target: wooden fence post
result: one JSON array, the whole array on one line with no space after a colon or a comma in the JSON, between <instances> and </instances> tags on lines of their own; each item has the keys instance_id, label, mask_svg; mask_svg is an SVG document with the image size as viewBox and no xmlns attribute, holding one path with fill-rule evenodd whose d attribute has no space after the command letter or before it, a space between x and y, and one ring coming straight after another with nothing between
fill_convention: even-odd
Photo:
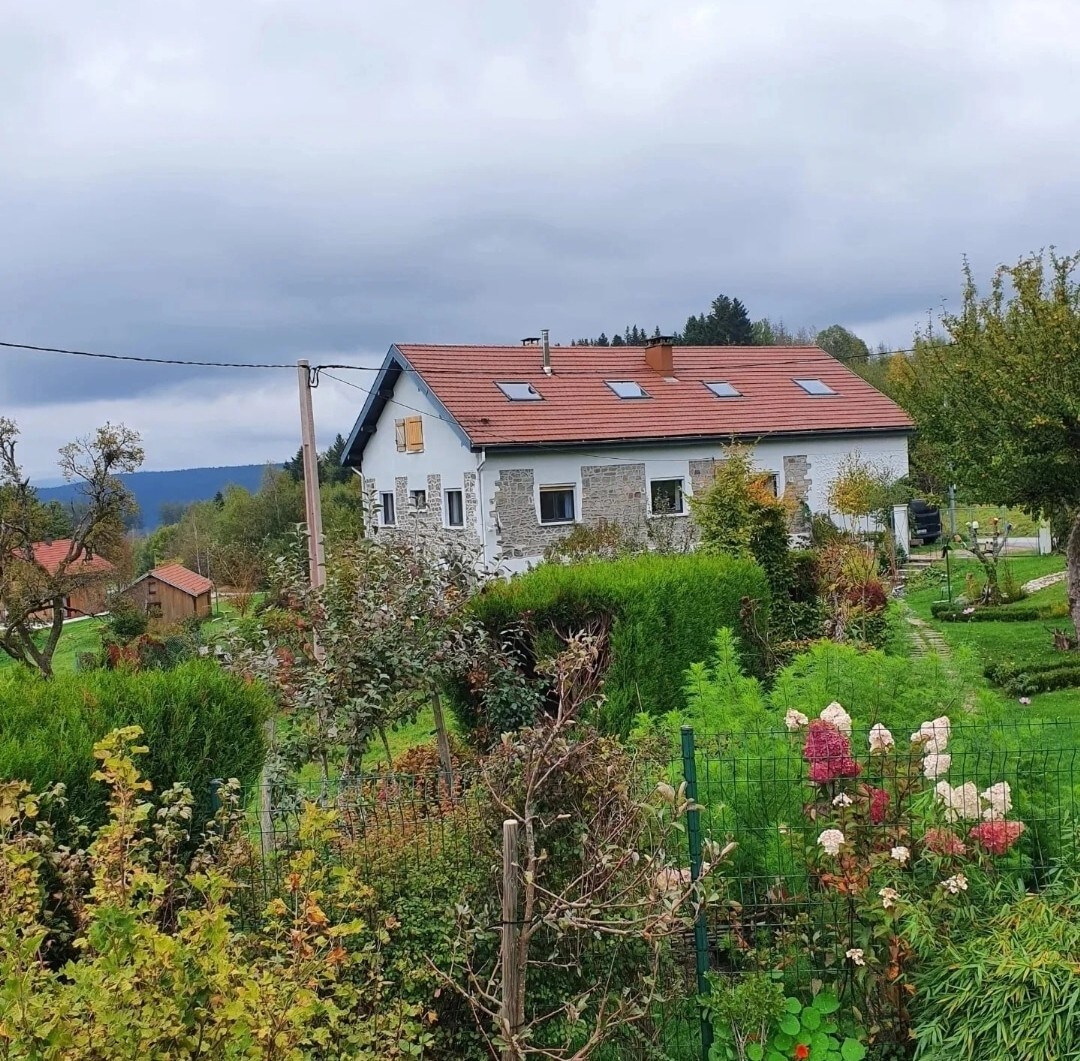
<instances>
[{"instance_id":1,"label":"wooden fence post","mask_svg":"<svg viewBox=\"0 0 1080 1061\"><path fill-rule=\"evenodd\" d=\"M521 987L518 959L518 940L520 933L519 910L519 871L518 861L519 839L519 822L515 819L508 819L503 821L503 862L501 952L502 994L501 1015L502 1031L509 1044L518 1031L518 998ZM502 1061L516 1061L519 1055L513 1045L507 1045L502 1052Z\"/></svg>"},{"instance_id":2,"label":"wooden fence post","mask_svg":"<svg viewBox=\"0 0 1080 1061\"><path fill-rule=\"evenodd\" d=\"M699 997L708 994L709 947L707 926L703 909L699 908L695 917L694 930L696 980ZM681 745L686 799L696 806L698 795L695 741L693 727L683 726L681 730ZM702 876L702 841L700 827L700 812L696 808L687 811L687 832L689 851L691 880L695 882ZM700 1017L701 1055L704 1060L709 1057L713 1039L712 1024L702 1007Z\"/></svg>"},{"instance_id":3,"label":"wooden fence post","mask_svg":"<svg viewBox=\"0 0 1080 1061\"><path fill-rule=\"evenodd\" d=\"M436 731L438 754L448 792L452 790L453 782L452 757L448 734L439 689L433 688L431 694L431 701Z\"/></svg>"}]
</instances>

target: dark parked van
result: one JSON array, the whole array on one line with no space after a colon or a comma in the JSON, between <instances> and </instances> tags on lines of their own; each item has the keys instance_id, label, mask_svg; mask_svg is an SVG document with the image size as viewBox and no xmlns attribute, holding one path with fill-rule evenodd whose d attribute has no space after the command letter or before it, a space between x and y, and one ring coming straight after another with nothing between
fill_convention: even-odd
<instances>
[{"instance_id":1,"label":"dark parked van","mask_svg":"<svg viewBox=\"0 0 1080 1061\"><path fill-rule=\"evenodd\" d=\"M909 531L911 539L919 539L925 544L933 544L941 537L942 531L941 511L924 500L912 500L909 505Z\"/></svg>"}]
</instances>

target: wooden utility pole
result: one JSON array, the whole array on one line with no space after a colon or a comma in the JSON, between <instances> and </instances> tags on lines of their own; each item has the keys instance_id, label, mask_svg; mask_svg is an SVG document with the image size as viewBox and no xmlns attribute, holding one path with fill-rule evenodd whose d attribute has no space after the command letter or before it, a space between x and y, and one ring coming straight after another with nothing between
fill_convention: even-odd
<instances>
[{"instance_id":1,"label":"wooden utility pole","mask_svg":"<svg viewBox=\"0 0 1080 1061\"><path fill-rule=\"evenodd\" d=\"M520 823L515 819L505 819L503 825L503 863L501 951L501 1020L503 1033L510 1042L519 1030L519 996L521 989L521 971L518 960L518 940L521 929L519 918L519 869L518 860ZM511 1044L502 1051L502 1061L515 1061L520 1055Z\"/></svg>"},{"instance_id":2,"label":"wooden utility pole","mask_svg":"<svg viewBox=\"0 0 1080 1061\"><path fill-rule=\"evenodd\" d=\"M302 454L306 522L308 533L308 549L310 581L312 588L317 589L325 585L325 560L318 472L318 456L315 438L311 391L311 373L308 360L302 359L297 361L300 402Z\"/></svg>"}]
</instances>

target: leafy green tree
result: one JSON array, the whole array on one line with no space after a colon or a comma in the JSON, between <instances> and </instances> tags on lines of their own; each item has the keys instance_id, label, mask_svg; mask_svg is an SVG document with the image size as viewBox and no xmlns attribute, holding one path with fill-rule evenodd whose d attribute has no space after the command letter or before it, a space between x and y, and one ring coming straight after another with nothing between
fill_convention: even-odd
<instances>
[{"instance_id":1,"label":"leafy green tree","mask_svg":"<svg viewBox=\"0 0 1080 1061\"><path fill-rule=\"evenodd\" d=\"M838 360L850 366L858 362L867 362L870 357L870 350L866 343L852 332L841 325L834 324L817 333L815 339L816 345Z\"/></svg>"},{"instance_id":2,"label":"leafy green tree","mask_svg":"<svg viewBox=\"0 0 1080 1061\"><path fill-rule=\"evenodd\" d=\"M980 295L970 268L966 264L963 298L959 312L941 317L948 346L923 338L918 341L915 360L897 365L897 388L903 405L914 415L920 431L948 452L957 481L988 502L1017 506L1034 515L1049 516L1064 509L1072 514L1066 550L1069 604L1073 622L1080 635L1080 285L1075 277L1080 255L1060 256L1051 250L997 269L988 296Z\"/></svg>"},{"instance_id":3,"label":"leafy green tree","mask_svg":"<svg viewBox=\"0 0 1080 1061\"><path fill-rule=\"evenodd\" d=\"M731 446L723 461L717 462L714 480L704 493L691 499L692 514L701 534L701 548L703 552L752 557L761 564L774 590L786 591L790 578L788 508L785 502L774 495L768 481L768 474L753 469L751 452L743 447Z\"/></svg>"},{"instance_id":4,"label":"leafy green tree","mask_svg":"<svg viewBox=\"0 0 1080 1061\"><path fill-rule=\"evenodd\" d=\"M64 557L49 567L38 558L34 549L42 530L42 509L18 462L16 452L19 429L13 420L0 416L0 641L0 649L19 663L37 669L46 678L52 677L52 660L62 633L67 599L74 591L102 584L108 576L87 561L96 554L108 553L122 538L123 518L131 512L135 503L117 473L136 471L144 456L138 435L122 425L105 425L91 435L68 444L59 451L59 467L66 482L77 483L79 507ZM47 628L41 635L37 628L44 622Z\"/></svg>"}]
</instances>

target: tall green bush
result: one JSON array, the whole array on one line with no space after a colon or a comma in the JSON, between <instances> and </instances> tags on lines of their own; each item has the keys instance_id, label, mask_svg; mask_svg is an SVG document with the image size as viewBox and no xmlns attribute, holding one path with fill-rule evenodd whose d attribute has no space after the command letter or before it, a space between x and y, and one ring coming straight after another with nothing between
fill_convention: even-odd
<instances>
[{"instance_id":1,"label":"tall green bush","mask_svg":"<svg viewBox=\"0 0 1080 1061\"><path fill-rule=\"evenodd\" d=\"M719 627L739 627L743 598L758 600L760 620L765 621L771 594L763 569L751 559L695 554L689 555L647 555L575 565L544 564L508 582L490 584L473 604L477 616L497 642L512 640L521 664L529 673L536 661L553 655L561 646L558 637L598 622L609 625L609 657L600 722L607 731L625 734L639 711L661 716L682 706L684 674L692 662L707 658ZM454 692L459 718L473 728L485 725L478 692L461 685ZM752 673L762 672L762 658L753 638L742 639L741 662Z\"/></svg>"},{"instance_id":2,"label":"tall green bush","mask_svg":"<svg viewBox=\"0 0 1080 1061\"><path fill-rule=\"evenodd\" d=\"M211 816L210 781L216 778L237 777L245 786L254 782L262 765L265 750L263 724L272 706L263 688L228 673L209 661L192 661L169 671L126 672L105 670L59 675L47 682L25 669L13 668L0 676L0 779L27 780L36 791L61 781L65 784L70 814L99 822L105 817L106 789L89 778L94 769L93 744L113 729L138 724L151 750L141 766L158 793L179 781L189 785L195 797L195 823L203 822Z\"/></svg>"}]
</instances>

